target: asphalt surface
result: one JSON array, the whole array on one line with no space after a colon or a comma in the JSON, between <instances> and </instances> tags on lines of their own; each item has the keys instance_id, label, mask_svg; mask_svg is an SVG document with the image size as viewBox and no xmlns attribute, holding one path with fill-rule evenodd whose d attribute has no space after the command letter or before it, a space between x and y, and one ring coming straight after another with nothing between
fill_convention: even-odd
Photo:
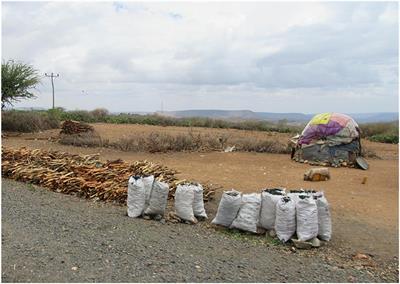
<instances>
[{"instance_id":1,"label":"asphalt surface","mask_svg":"<svg viewBox=\"0 0 400 284\"><path fill-rule=\"evenodd\" d=\"M384 278L365 269L359 269L337 262L334 257L326 257L329 252L325 247L311 252L297 251L267 242L254 241L255 237L245 237L241 235L224 233L202 224L195 225L164 223L151 220L133 219L126 216L126 207L110 204L90 202L76 197L53 192L34 186L9 180L2 179L2 282L9 282L350 282L367 282L398 281L398 277ZM265 237L255 236L259 239Z\"/></svg>"}]
</instances>

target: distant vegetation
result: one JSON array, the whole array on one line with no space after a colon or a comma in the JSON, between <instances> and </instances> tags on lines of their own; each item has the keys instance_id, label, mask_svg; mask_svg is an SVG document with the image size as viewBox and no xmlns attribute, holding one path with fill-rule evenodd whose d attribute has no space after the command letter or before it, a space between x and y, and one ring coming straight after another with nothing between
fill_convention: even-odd
<instances>
[{"instance_id":1,"label":"distant vegetation","mask_svg":"<svg viewBox=\"0 0 400 284\"><path fill-rule=\"evenodd\" d=\"M50 113L46 112L20 111L2 111L2 119L1 123L2 127L2 131L19 132L36 132L44 130L58 128L60 123L59 119Z\"/></svg>"},{"instance_id":2,"label":"distant vegetation","mask_svg":"<svg viewBox=\"0 0 400 284\"><path fill-rule=\"evenodd\" d=\"M60 108L44 111L2 111L2 129L6 131L32 132L54 128L58 127L60 122L68 119L91 123L101 122L105 123L126 124L137 124L152 125L171 126L194 127L217 128L223 129L228 128L233 129L275 132L294 134L300 133L305 125L299 126L288 125L286 121L282 121L275 123L264 121L251 120L241 121L231 121L219 119L203 118L196 117L190 118L180 118L166 117L158 115L148 115L128 114L124 113L118 114L111 114L105 109L98 109L91 111L77 110L79 111L66 111ZM394 122L372 123L361 124L362 137L372 141L387 143L398 143L399 139L399 128L398 121ZM172 138L168 137L162 141L168 141L168 145L176 143L181 143L182 141L174 141ZM269 146L260 144L260 142L255 146L245 146L249 149L253 147L260 148ZM120 148L129 148L134 146L125 145ZM121 141L122 145L128 141ZM198 146L186 146L192 148ZM167 146L164 148L171 148L172 146Z\"/></svg>"},{"instance_id":3,"label":"distant vegetation","mask_svg":"<svg viewBox=\"0 0 400 284\"><path fill-rule=\"evenodd\" d=\"M361 136L371 141L377 142L399 144L399 124L397 120L396 122L376 123L372 123L364 124L360 125L361 131L362 131Z\"/></svg>"},{"instance_id":4,"label":"distant vegetation","mask_svg":"<svg viewBox=\"0 0 400 284\"><path fill-rule=\"evenodd\" d=\"M57 109L48 111L58 118L60 120L65 120L70 119L90 123L101 122L105 123L126 124L139 124L152 125L171 126L194 127L217 128L227 128L245 130L268 131L273 131L283 133L292 133L301 132L302 127L288 125L285 120L275 123L257 120L249 120L236 122L220 119L214 119L201 117L181 118L176 118L157 115L150 115L128 114L124 113L116 114L111 114L105 109L96 109L92 111L86 111L82 110L74 111L65 111L59 108Z\"/></svg>"}]
</instances>

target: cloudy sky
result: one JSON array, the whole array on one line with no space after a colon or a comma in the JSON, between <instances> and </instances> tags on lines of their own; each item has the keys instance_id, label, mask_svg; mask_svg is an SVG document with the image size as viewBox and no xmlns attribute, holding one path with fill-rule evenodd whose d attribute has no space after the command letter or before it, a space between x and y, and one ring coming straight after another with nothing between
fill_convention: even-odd
<instances>
[{"instance_id":1,"label":"cloudy sky","mask_svg":"<svg viewBox=\"0 0 400 284\"><path fill-rule=\"evenodd\" d=\"M55 72L61 75L56 80L56 105L71 109L90 109L104 107L112 111L159 111L162 103L165 110L200 109L248 109L253 111L314 113L327 111L348 112L375 112L398 111L398 2L283 2L195 3L173 2L2 2L2 60L12 59L30 63L42 73ZM48 78L44 78L38 89L38 99L16 104L20 107L34 106L47 108L51 106L51 85Z\"/></svg>"}]
</instances>

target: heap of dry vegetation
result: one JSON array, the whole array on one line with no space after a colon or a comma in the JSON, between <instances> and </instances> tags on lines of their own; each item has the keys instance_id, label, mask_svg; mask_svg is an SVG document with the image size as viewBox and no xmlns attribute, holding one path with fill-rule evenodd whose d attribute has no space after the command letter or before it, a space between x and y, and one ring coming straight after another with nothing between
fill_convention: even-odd
<instances>
[{"instance_id":1,"label":"heap of dry vegetation","mask_svg":"<svg viewBox=\"0 0 400 284\"><path fill-rule=\"evenodd\" d=\"M46 151L38 149L30 150L25 148L15 149L2 147L2 176L20 181L33 183L47 188L53 191L69 194L74 194L85 198L122 203L126 203L127 193L127 183L130 176L135 175L143 176L154 175L157 180L167 182L170 188L170 192L169 197L172 198L178 184L188 182L185 180L178 180L176 176L177 172L164 166L146 161L138 161L131 164L125 162L121 160L102 162L99 159L99 155L76 155L63 152L53 151ZM203 185L204 189L204 198L207 202L212 197L216 190L209 185Z\"/></svg>"}]
</instances>

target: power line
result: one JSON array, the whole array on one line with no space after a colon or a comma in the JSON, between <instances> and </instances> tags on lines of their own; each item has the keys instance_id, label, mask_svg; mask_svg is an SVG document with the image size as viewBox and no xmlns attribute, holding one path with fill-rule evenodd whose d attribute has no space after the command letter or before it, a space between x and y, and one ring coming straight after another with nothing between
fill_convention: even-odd
<instances>
[{"instance_id":1,"label":"power line","mask_svg":"<svg viewBox=\"0 0 400 284\"><path fill-rule=\"evenodd\" d=\"M50 74L45 73L46 78L47 77L50 77L51 78L52 88L52 107L54 110L55 106L55 102L54 89L54 78L60 77L59 76L58 72L56 75L52 73Z\"/></svg>"}]
</instances>

